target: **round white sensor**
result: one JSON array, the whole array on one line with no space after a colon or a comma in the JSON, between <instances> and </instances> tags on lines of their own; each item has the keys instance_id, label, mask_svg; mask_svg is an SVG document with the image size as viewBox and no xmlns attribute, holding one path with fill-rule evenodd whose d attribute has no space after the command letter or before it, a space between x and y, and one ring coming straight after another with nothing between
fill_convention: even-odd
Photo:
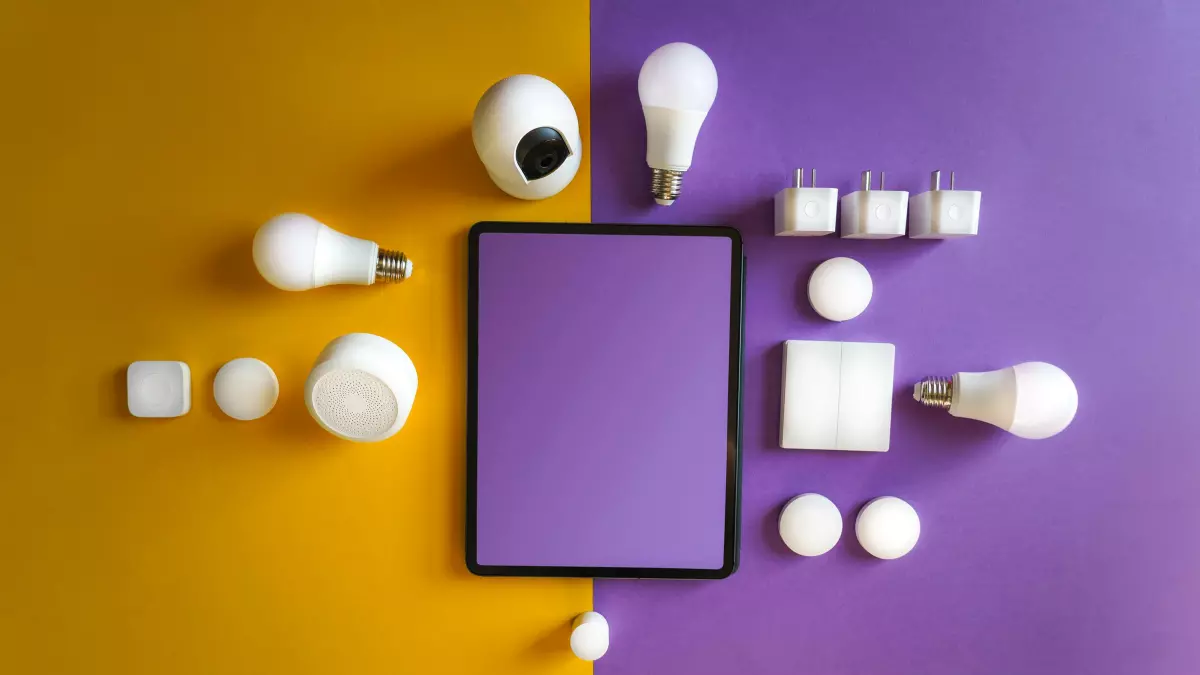
<instances>
[{"instance_id":1,"label":"round white sensor","mask_svg":"<svg viewBox=\"0 0 1200 675\"><path fill-rule=\"evenodd\" d=\"M801 556L819 556L831 550L839 540L842 533L842 517L836 506L826 497L813 493L805 493L791 499L782 509L779 519L779 531L782 539L789 549Z\"/></svg>"},{"instance_id":2,"label":"round white sensor","mask_svg":"<svg viewBox=\"0 0 1200 675\"><path fill-rule=\"evenodd\" d=\"M870 302L873 292L873 285L869 272L861 263L850 258L839 257L827 260L819 265L810 277L808 288L808 296L813 309L821 316L832 321L845 321L858 316L864 311Z\"/></svg>"},{"instance_id":3,"label":"round white sensor","mask_svg":"<svg viewBox=\"0 0 1200 675\"><path fill-rule=\"evenodd\" d=\"M276 403L279 392L278 380L272 369L263 361L253 358L237 358L223 365L215 376L213 388L214 397L219 408L229 417L240 420L252 420L260 418L270 412Z\"/></svg>"},{"instance_id":4,"label":"round white sensor","mask_svg":"<svg viewBox=\"0 0 1200 675\"><path fill-rule=\"evenodd\" d=\"M570 640L570 646L575 656L584 661L595 661L604 655L609 647L609 626L607 620L599 612L589 611L580 615L574 620Z\"/></svg>"},{"instance_id":5,"label":"round white sensor","mask_svg":"<svg viewBox=\"0 0 1200 675\"><path fill-rule=\"evenodd\" d=\"M914 508L906 502L896 497L886 496L877 498L867 503L860 512L856 520L856 535L863 548L874 557L887 560L902 557L911 551L917 543L920 533L920 523L918 515Z\"/></svg>"}]
</instances>

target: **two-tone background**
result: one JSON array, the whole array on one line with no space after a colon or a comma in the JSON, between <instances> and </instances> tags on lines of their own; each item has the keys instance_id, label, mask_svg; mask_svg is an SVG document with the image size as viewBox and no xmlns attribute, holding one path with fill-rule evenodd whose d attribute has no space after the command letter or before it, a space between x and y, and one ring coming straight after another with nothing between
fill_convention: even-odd
<instances>
[{"instance_id":1,"label":"two-tone background","mask_svg":"<svg viewBox=\"0 0 1200 675\"><path fill-rule=\"evenodd\" d=\"M1179 675L1200 661L1200 415L1195 414L1200 318L1200 7L1184 0L1092 2L780 2L340 3L263 1L70 3L15 0L0 5L0 192L4 209L0 267L6 313L0 439L0 671L8 673L585 673L565 648L570 618L593 605L611 619L614 642L597 673L1030 674ZM471 578L462 563L466 230L481 219L725 223L741 229L748 254L742 570L722 582L653 582ZM886 341L898 346L892 451L880 457L778 450L779 344L787 338ZM796 166L817 167L820 184L851 191L861 169L886 170L891 187L922 192L931 169L956 170L960 186L984 191L980 237L951 243L774 239L770 199ZM583 125L586 164L568 190L546 202L522 203L495 190L473 154L468 126L475 101L493 80L525 71L556 81L574 101ZM385 445L349 446L320 431L303 409L302 381L321 346L351 330L388 335L415 359L422 387L407 428ZM1080 415L1061 437L1032 443L914 406L905 386L922 375L1001 367L1025 360L1049 360L1070 372L1080 389ZM678 39L704 47L720 71L720 90L676 206L652 206L635 77L650 50ZM278 292L255 275L249 249L256 225L281 211L304 211L343 231L407 251L419 273L401 287ZM905 497L922 513L923 539L906 559L875 563L847 537L830 555L807 561L786 554L773 532L778 506L803 490L825 493L847 514L881 493ZM194 372L192 413L173 421L133 420L124 413L124 365L136 359L184 359ZM853 255L872 271L877 295L864 316L840 326L820 321L804 303L803 284L816 263L834 255ZM283 390L276 410L248 424L222 417L211 398L211 375L237 356L257 356L274 366Z\"/></svg>"}]
</instances>

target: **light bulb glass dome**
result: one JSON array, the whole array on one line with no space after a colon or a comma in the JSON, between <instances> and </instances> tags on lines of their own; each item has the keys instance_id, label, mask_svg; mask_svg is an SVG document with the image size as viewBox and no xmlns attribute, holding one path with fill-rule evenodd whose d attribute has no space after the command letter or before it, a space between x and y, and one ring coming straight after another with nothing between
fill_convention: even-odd
<instances>
[{"instance_id":1,"label":"light bulb glass dome","mask_svg":"<svg viewBox=\"0 0 1200 675\"><path fill-rule=\"evenodd\" d=\"M665 45L657 49L646 60L639 74L638 87L642 105L707 113L713 104L718 88L717 72L711 59L703 50L691 44L678 42Z\"/></svg>"}]
</instances>

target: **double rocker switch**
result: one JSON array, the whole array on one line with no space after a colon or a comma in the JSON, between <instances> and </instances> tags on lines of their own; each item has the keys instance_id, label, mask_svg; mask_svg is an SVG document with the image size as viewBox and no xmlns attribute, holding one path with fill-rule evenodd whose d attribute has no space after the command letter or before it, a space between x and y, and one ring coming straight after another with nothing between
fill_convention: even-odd
<instances>
[{"instance_id":1,"label":"double rocker switch","mask_svg":"<svg viewBox=\"0 0 1200 675\"><path fill-rule=\"evenodd\" d=\"M883 452L889 449L895 346L883 343L838 342L794 340L785 342L781 407L781 448L789 449L835 450Z\"/></svg>"}]
</instances>

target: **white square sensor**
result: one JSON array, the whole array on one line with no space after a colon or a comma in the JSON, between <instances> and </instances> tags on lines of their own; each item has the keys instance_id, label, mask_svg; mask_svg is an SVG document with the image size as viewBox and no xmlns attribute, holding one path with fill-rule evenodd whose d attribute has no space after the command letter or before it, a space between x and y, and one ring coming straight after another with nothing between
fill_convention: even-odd
<instances>
[{"instance_id":1,"label":"white square sensor","mask_svg":"<svg viewBox=\"0 0 1200 675\"><path fill-rule=\"evenodd\" d=\"M889 449L895 346L887 343L850 343L794 340L785 342L781 410L781 447L788 449L840 450L884 452Z\"/></svg>"},{"instance_id":2,"label":"white square sensor","mask_svg":"<svg viewBox=\"0 0 1200 675\"><path fill-rule=\"evenodd\" d=\"M138 361L130 364L127 370L127 403L130 414L136 417L149 418L165 418L182 416L190 411L190 370L187 364L179 361Z\"/></svg>"}]
</instances>

